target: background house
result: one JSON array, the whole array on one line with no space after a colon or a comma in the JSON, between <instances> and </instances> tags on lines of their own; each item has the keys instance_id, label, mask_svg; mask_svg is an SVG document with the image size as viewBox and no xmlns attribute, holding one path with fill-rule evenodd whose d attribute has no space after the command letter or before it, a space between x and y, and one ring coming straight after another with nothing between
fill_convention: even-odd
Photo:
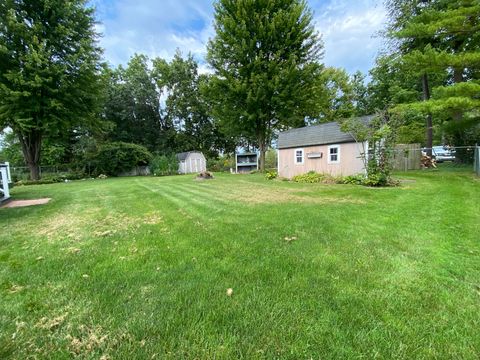
<instances>
[{"instance_id":1,"label":"background house","mask_svg":"<svg viewBox=\"0 0 480 360\"><path fill-rule=\"evenodd\" d=\"M206 171L206 159L202 152L193 151L189 152L185 152L176 154L179 165L178 171L180 174L197 173Z\"/></svg>"},{"instance_id":2,"label":"background house","mask_svg":"<svg viewBox=\"0 0 480 360\"><path fill-rule=\"evenodd\" d=\"M335 122L294 129L279 133L278 144L278 172L280 177L291 178L296 175L302 174L312 171L320 173L326 173L336 176L354 175L365 171L361 155L364 149L361 143L356 143L351 134L343 132L340 128L339 124ZM369 117L365 117L365 121L368 121ZM363 144L367 150L366 144Z\"/></svg>"}]
</instances>

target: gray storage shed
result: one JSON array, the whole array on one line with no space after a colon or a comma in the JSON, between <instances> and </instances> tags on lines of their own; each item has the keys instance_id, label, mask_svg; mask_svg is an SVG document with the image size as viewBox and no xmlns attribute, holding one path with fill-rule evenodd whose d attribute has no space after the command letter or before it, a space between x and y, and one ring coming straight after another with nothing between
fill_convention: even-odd
<instances>
[{"instance_id":1,"label":"gray storage shed","mask_svg":"<svg viewBox=\"0 0 480 360\"><path fill-rule=\"evenodd\" d=\"M176 154L177 159L179 164L178 172L181 174L197 173L206 171L206 159L202 152L194 151L186 152Z\"/></svg>"}]
</instances>

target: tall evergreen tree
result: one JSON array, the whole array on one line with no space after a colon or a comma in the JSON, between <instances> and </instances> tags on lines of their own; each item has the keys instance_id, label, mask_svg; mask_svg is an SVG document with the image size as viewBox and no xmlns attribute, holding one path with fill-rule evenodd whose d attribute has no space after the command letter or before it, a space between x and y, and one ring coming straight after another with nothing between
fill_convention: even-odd
<instances>
[{"instance_id":1,"label":"tall evergreen tree","mask_svg":"<svg viewBox=\"0 0 480 360\"><path fill-rule=\"evenodd\" d=\"M95 121L101 87L100 76L100 64L101 51L96 42L97 35L94 28L94 10L86 5L87 0L2 0L0 4L0 127L9 126L19 138L25 160L30 169L32 179L38 179L42 140L68 130L77 125Z\"/></svg>"},{"instance_id":2,"label":"tall evergreen tree","mask_svg":"<svg viewBox=\"0 0 480 360\"><path fill-rule=\"evenodd\" d=\"M405 20L402 27L391 35L408 43L416 43L417 46L409 48L405 53L403 60L405 67L422 75L422 83L424 91L423 102L418 102L409 106L428 115L434 114L447 115L454 120L453 143L458 146L467 144L465 125L478 126L479 121L478 116L480 85L473 75L480 69L480 3L476 0L427 0L419 2L409 1L421 5L421 10L413 16ZM427 74L437 74L441 72L447 72L451 74L450 80L442 86L434 87L430 93Z\"/></svg>"},{"instance_id":3,"label":"tall evergreen tree","mask_svg":"<svg viewBox=\"0 0 480 360\"><path fill-rule=\"evenodd\" d=\"M215 36L208 44L208 60L217 75L212 82L212 87L216 100L213 106L213 111L227 133L253 141L260 151L260 168L264 171L266 150L270 142L274 130L289 126L297 126L303 123L306 116L316 117L318 107L313 96L319 83L318 78L321 68L320 62L322 45L312 23L312 14L304 0L218 0L215 4Z\"/></svg>"}]
</instances>

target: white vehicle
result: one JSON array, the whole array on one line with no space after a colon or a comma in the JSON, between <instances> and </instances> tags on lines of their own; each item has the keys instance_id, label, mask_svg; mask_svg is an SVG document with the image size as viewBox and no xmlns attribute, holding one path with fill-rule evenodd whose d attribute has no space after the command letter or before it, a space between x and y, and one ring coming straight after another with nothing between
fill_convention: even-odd
<instances>
[{"instance_id":1,"label":"white vehicle","mask_svg":"<svg viewBox=\"0 0 480 360\"><path fill-rule=\"evenodd\" d=\"M455 150L451 150L449 147L445 146L433 146L432 149L432 155L435 159L437 163L440 163L446 161L454 161L455 159Z\"/></svg>"}]
</instances>

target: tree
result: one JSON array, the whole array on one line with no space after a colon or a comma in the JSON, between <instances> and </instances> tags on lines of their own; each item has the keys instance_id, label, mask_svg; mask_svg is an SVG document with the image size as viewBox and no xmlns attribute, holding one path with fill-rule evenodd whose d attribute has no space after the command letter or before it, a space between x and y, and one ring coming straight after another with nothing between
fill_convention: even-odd
<instances>
[{"instance_id":1,"label":"tree","mask_svg":"<svg viewBox=\"0 0 480 360\"><path fill-rule=\"evenodd\" d=\"M351 134L355 140L361 147L362 151L360 155L367 173L366 179L362 182L368 186L386 186L394 183L391 178L391 173L393 169L393 159L394 145L396 141L396 131L398 128L398 119L392 119L386 111L381 111L367 121L359 117L343 119L340 123L342 130Z\"/></svg>"},{"instance_id":2,"label":"tree","mask_svg":"<svg viewBox=\"0 0 480 360\"><path fill-rule=\"evenodd\" d=\"M320 114L316 120L320 122L328 122L335 121L342 118L347 118L353 116L355 111L355 107L353 99L353 88L346 70L332 67L326 67L321 73L319 78L321 83L319 87L318 102L320 109Z\"/></svg>"},{"instance_id":3,"label":"tree","mask_svg":"<svg viewBox=\"0 0 480 360\"><path fill-rule=\"evenodd\" d=\"M475 0L433 0L417 2L413 1L407 2L417 4L417 11L412 17L404 18L402 25L391 34L407 44L416 44L407 48L403 57L405 67L417 72L422 78L423 92L423 102L418 102L411 104L410 108L425 114L427 118L433 114L443 115L448 114L450 119L454 120L453 143L457 145L466 145L465 130L465 121L472 126L478 126L478 115L475 115L480 104L478 97L480 86L473 76L480 68L480 3ZM436 74L440 72L447 72L451 74L448 82L440 86L430 88L427 74Z\"/></svg>"},{"instance_id":4,"label":"tree","mask_svg":"<svg viewBox=\"0 0 480 360\"><path fill-rule=\"evenodd\" d=\"M8 131L8 132L0 133L0 163L8 162L12 165L22 166L23 162L22 152L21 150L21 146L18 139L13 132Z\"/></svg>"},{"instance_id":5,"label":"tree","mask_svg":"<svg viewBox=\"0 0 480 360\"><path fill-rule=\"evenodd\" d=\"M0 3L0 127L9 126L19 138L25 160L30 169L31 179L39 179L39 165L43 140L68 130L77 125L95 122L101 89L100 72L101 65L100 61L101 51L96 42L94 10L86 5L86 0L5 0Z\"/></svg>"},{"instance_id":6,"label":"tree","mask_svg":"<svg viewBox=\"0 0 480 360\"><path fill-rule=\"evenodd\" d=\"M318 113L318 105L312 95L319 85L318 78L321 68L320 62L322 45L312 22L312 14L304 0L218 0L215 5L215 37L209 42L207 58L216 75L212 81L212 90L215 100L212 105L212 111L226 133L231 136L242 137L252 142L258 147L260 154L260 168L263 172L265 166L265 152L271 141L273 131L286 127L302 125L306 116L315 117Z\"/></svg>"},{"instance_id":7,"label":"tree","mask_svg":"<svg viewBox=\"0 0 480 360\"><path fill-rule=\"evenodd\" d=\"M164 116L174 123L176 132L176 150L181 151L200 150L210 157L218 156L218 150L223 151L231 148L223 135L219 130L210 114L207 90L210 77L198 74L198 64L190 53L185 59L178 50L170 62L158 58L153 60L154 75L157 85L162 91L165 98L165 104L162 110Z\"/></svg>"},{"instance_id":8,"label":"tree","mask_svg":"<svg viewBox=\"0 0 480 360\"><path fill-rule=\"evenodd\" d=\"M356 71L350 78L350 81L352 90L353 106L354 104L355 112L354 110L356 116L363 116L373 114L375 111L375 109L371 107L370 98L367 87L365 83L366 76L360 71Z\"/></svg>"},{"instance_id":9,"label":"tree","mask_svg":"<svg viewBox=\"0 0 480 360\"><path fill-rule=\"evenodd\" d=\"M158 88L152 71L149 67L149 59L144 55L134 54L125 69L121 66L113 70L107 69L108 84L106 100L103 113L104 118L116 125L109 135L110 141L118 141L143 145L151 151L161 150L171 145L173 135L169 131L172 125L162 119L160 112L160 92Z\"/></svg>"}]
</instances>

